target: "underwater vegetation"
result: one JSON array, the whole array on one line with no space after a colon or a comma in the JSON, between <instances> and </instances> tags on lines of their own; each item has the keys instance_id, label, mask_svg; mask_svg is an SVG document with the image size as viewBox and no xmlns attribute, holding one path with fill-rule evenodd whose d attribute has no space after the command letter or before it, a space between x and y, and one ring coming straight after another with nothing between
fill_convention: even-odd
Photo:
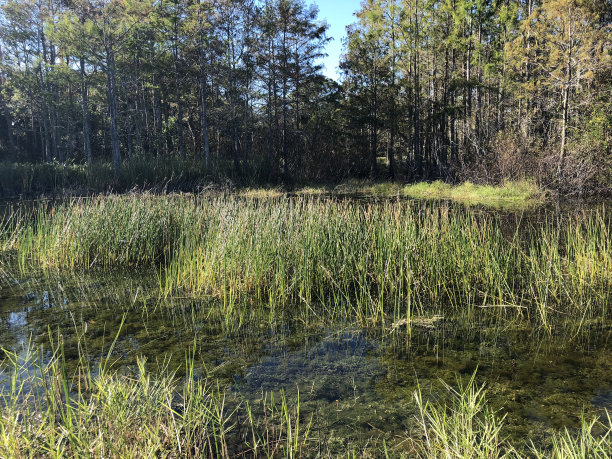
<instances>
[{"instance_id":1,"label":"underwater vegetation","mask_svg":"<svg viewBox=\"0 0 612 459\"><path fill-rule=\"evenodd\" d=\"M375 437L362 444L344 444L334 437L321 438L322 432L316 428L320 414L301 412L300 398L289 399L283 390L264 394L258 402L251 403L231 393L224 392L218 385L196 374L192 350L186 353L184 377L179 380L164 366L152 376L142 359L131 372L117 372L105 358L95 368L83 360L75 371L67 372L62 346L59 341L45 364L39 350L31 349L19 354L7 352L0 368L4 377L0 395L0 456L5 457L168 457L317 457L323 456L360 457L482 458L515 457L608 457L612 448L612 423L608 413L603 418L583 419L580 429L562 431L552 436L548 446L514 445L503 434L505 418L488 407L485 387L475 383L475 372L466 383L445 384L446 396L426 399L419 386L407 403L414 411L410 429L388 441Z\"/></svg>"}]
</instances>

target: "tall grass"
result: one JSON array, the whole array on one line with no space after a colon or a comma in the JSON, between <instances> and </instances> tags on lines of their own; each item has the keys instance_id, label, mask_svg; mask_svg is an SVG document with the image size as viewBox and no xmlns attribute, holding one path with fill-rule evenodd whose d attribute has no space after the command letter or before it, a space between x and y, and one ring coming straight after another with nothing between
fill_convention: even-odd
<instances>
[{"instance_id":1,"label":"tall grass","mask_svg":"<svg viewBox=\"0 0 612 459\"><path fill-rule=\"evenodd\" d=\"M130 374L119 374L102 364L93 371L83 360L74 374L68 374L62 349L60 344L45 364L41 353L27 348L21 354L4 351L5 359L1 373L6 379L0 393L1 414L0 419L0 457L152 457L161 455L228 457L226 436L230 414L226 412L223 395L217 388L195 377L193 362L187 362L187 378L180 386L170 371L162 370L154 379L146 369L144 360L139 360L136 371Z\"/></svg>"},{"instance_id":2,"label":"tall grass","mask_svg":"<svg viewBox=\"0 0 612 459\"><path fill-rule=\"evenodd\" d=\"M280 390L280 404L276 402L273 393L264 394L260 403L260 412L257 416L247 402L245 405L250 431L249 437L245 442L254 457L285 457L290 458L310 456L314 446L309 443L309 435L313 424L314 412L309 418L301 419L300 410L299 389L297 395L297 400L290 404L283 389Z\"/></svg>"},{"instance_id":3,"label":"tall grass","mask_svg":"<svg viewBox=\"0 0 612 459\"><path fill-rule=\"evenodd\" d=\"M265 394L256 410L246 402L230 401L231 396L209 381L198 378L191 353L186 360L186 376L180 380L165 367L152 374L141 358L133 371L120 373L109 367L107 358L93 370L83 358L75 371L68 373L60 340L49 355L28 347L18 354L3 350L4 358L0 365L0 456L9 458L30 457L276 457L294 458L339 455L317 437L315 414L301 415L299 398L290 401L282 390L276 401L272 394ZM504 436L504 417L488 409L484 387L476 385L473 377L466 385L446 386L449 398L426 400L418 389L414 394L414 405L407 407L409 417L413 406L416 410L417 430L408 430L405 438L390 447L373 437L354 447L360 452L346 451L346 457L495 458L501 457L606 458L612 450L612 424L608 414L607 419L583 420L581 430L575 431L566 430L552 435L550 446L514 444Z\"/></svg>"},{"instance_id":4,"label":"tall grass","mask_svg":"<svg viewBox=\"0 0 612 459\"><path fill-rule=\"evenodd\" d=\"M35 196L43 194L86 194L90 192L112 191L121 192L136 189L153 190L190 191L207 188L216 183L216 188L225 188L233 182L239 182L246 185L255 183L264 184L270 174L261 164L244 164L238 173L230 162L216 161L207 168L204 160L172 157L157 159L135 157L124 160L120 171L116 174L110 162L96 161L89 168L86 164L38 163L24 163L0 162L0 196L10 197L19 196Z\"/></svg>"},{"instance_id":5,"label":"tall grass","mask_svg":"<svg viewBox=\"0 0 612 459\"><path fill-rule=\"evenodd\" d=\"M565 428L564 431L553 436L552 441L552 449L545 451L541 451L534 447L533 450L534 456L540 459L548 458L557 459L575 459L590 458L605 459L612 456L612 419L607 411L606 416L603 422L599 419L587 420L583 417L580 430L576 433Z\"/></svg>"},{"instance_id":6,"label":"tall grass","mask_svg":"<svg viewBox=\"0 0 612 459\"><path fill-rule=\"evenodd\" d=\"M423 457L448 458L467 458L490 459L512 457L513 452L501 434L504 419L488 409L486 402L484 386L477 386L474 381L475 377L475 372L468 383L457 388L444 384L451 398L450 405L431 403L424 400L420 388L415 391L414 396L418 411L418 419L423 431L425 440L422 444L422 453Z\"/></svg>"},{"instance_id":7,"label":"tall grass","mask_svg":"<svg viewBox=\"0 0 612 459\"><path fill-rule=\"evenodd\" d=\"M571 431L566 428L561 432L552 434L549 446L539 445L514 444L503 435L505 417L491 410L487 405L485 386L475 385L475 372L466 384L458 383L457 388L443 383L451 400L445 401L425 400L419 387L413 394L417 407L417 418L424 440L417 443L420 457L427 458L459 459L466 458L484 459L529 457L562 459L569 458L609 458L612 453L612 421L608 412L604 419L595 418L589 421L583 417L580 429Z\"/></svg>"},{"instance_id":8,"label":"tall grass","mask_svg":"<svg viewBox=\"0 0 612 459\"><path fill-rule=\"evenodd\" d=\"M177 195L155 196L141 194L78 200L25 211L0 231L1 247L17 252L22 266L32 265L73 270L96 266L113 267L157 266L160 271L160 288L165 296L179 291L216 297L232 321L251 309L262 308L273 316L288 313L300 318L353 319L381 324L418 315L456 313L471 317L476 309L486 309L505 317L524 316L550 329L556 318L572 316L587 319L607 316L612 284L612 249L610 239L610 219L605 209L566 218L562 223L551 220L539 227L505 234L498 218L451 206L389 202L373 204L303 198L256 201L227 196L208 198Z\"/></svg>"}]
</instances>

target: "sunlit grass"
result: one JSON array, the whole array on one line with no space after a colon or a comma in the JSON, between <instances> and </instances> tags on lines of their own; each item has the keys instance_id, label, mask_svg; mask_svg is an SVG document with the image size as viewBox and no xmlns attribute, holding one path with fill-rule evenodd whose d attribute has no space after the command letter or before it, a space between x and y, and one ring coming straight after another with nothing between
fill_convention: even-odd
<instances>
[{"instance_id":1,"label":"sunlit grass","mask_svg":"<svg viewBox=\"0 0 612 459\"><path fill-rule=\"evenodd\" d=\"M321 442L319 425L329 422L330 412L322 411L303 415L299 394L289 399L282 387L275 393L263 393L261 399L252 403L239 399L213 381L197 376L194 353L188 352L185 363L185 377L179 378L165 366L152 371L142 358L132 369L118 372L111 366L111 352L92 369L83 353L77 369L67 370L60 337L49 354L28 347L17 353L3 350L4 359L0 363L1 388L0 393L0 457L241 457L306 457L331 454L330 445ZM417 421L390 447L374 435L351 447L365 457L479 458L524 457L581 458L608 457L612 447L612 424L609 416L599 419L583 420L581 428L554 433L546 442L551 446L514 443L504 435L505 417L488 408L485 387L476 385L474 375L467 384L443 385L448 393L427 398L417 389L412 400L406 400L407 415Z\"/></svg>"},{"instance_id":2,"label":"sunlit grass","mask_svg":"<svg viewBox=\"0 0 612 459\"><path fill-rule=\"evenodd\" d=\"M534 182L528 181L508 182L500 186L488 185L477 185L467 182L457 185L453 185L440 181L430 182L420 182L415 184L403 185L397 182L376 182L352 179L343 182L332 188L319 187L315 188L304 188L298 191L298 194L309 195L323 194L340 195L358 195L378 197L405 197L428 200L448 200L470 205L481 205L499 208L524 208L543 203L545 199L545 193Z\"/></svg>"},{"instance_id":3,"label":"sunlit grass","mask_svg":"<svg viewBox=\"0 0 612 459\"><path fill-rule=\"evenodd\" d=\"M530 234L504 234L498 218L447 205L414 204L402 202L360 203L303 197L269 200L245 200L230 196L210 197L135 194L73 201L19 212L0 231L0 248L16 254L21 267L40 266L50 269L81 270L96 267L113 268L158 267L161 293L169 297L176 291L216 297L229 322L239 324L246 312L257 308L268 312L270 318L287 314L308 321L315 318L329 320L349 317L360 322L387 326L400 319L410 319L411 315L458 314L470 319L477 308L485 308L501 317L526 317L550 330L557 318L569 315L583 320L607 316L612 282L612 249L609 235L610 219L605 209L567 218L561 224L553 220L538 227L524 229Z\"/></svg>"},{"instance_id":4,"label":"sunlit grass","mask_svg":"<svg viewBox=\"0 0 612 459\"><path fill-rule=\"evenodd\" d=\"M285 196L286 192L279 188L245 188L247 189L240 190L236 192L237 195L242 197L249 198L259 199L272 198L277 198Z\"/></svg>"},{"instance_id":5,"label":"sunlit grass","mask_svg":"<svg viewBox=\"0 0 612 459\"><path fill-rule=\"evenodd\" d=\"M18 354L4 351L5 359L0 369L6 379L0 393L1 412L0 419L0 457L152 457L162 454L183 455L227 456L226 423L231 413L226 412L223 394L211 384L196 377L192 360L187 362L187 377L181 385L171 372L164 368L154 376L146 369L144 360L140 360L133 372L120 374L109 368L105 359L93 370L83 359L75 373L68 373L60 342L47 362L43 362L43 353L27 348Z\"/></svg>"},{"instance_id":6,"label":"sunlit grass","mask_svg":"<svg viewBox=\"0 0 612 459\"><path fill-rule=\"evenodd\" d=\"M555 459L609 458L612 454L612 420L609 413L606 411L605 419L594 419L590 421L582 418L581 427L578 432L571 431L566 428L561 432L554 435L552 439L552 449L547 451L541 451L534 447L533 450L534 456L540 459L548 458Z\"/></svg>"},{"instance_id":7,"label":"sunlit grass","mask_svg":"<svg viewBox=\"0 0 612 459\"><path fill-rule=\"evenodd\" d=\"M305 187L299 188L296 192L297 195L308 196L317 196L321 195L330 194L332 189L330 187L320 186L307 186Z\"/></svg>"},{"instance_id":8,"label":"sunlit grass","mask_svg":"<svg viewBox=\"0 0 612 459\"><path fill-rule=\"evenodd\" d=\"M450 397L450 403L432 403L424 399L420 389L414 392L414 397L418 410L418 419L424 435L424 440L421 445L421 453L423 457L436 458L499 458L514 457L513 450L503 437L501 433L504 419L488 408L486 401L486 392L483 386L477 386L474 381L475 373L467 384L461 384L456 388L444 383L444 385Z\"/></svg>"},{"instance_id":9,"label":"sunlit grass","mask_svg":"<svg viewBox=\"0 0 612 459\"><path fill-rule=\"evenodd\" d=\"M432 183L420 183L405 186L402 191L405 196L422 199L439 199L451 200L468 204L476 204L497 207L523 207L543 202L545 195L534 183L529 181L509 182L500 186L482 185L477 185L467 182L454 186L443 182L437 181Z\"/></svg>"},{"instance_id":10,"label":"sunlit grass","mask_svg":"<svg viewBox=\"0 0 612 459\"><path fill-rule=\"evenodd\" d=\"M607 411L605 418L586 420L583 416L580 429L570 431L566 428L561 432L554 433L550 439L551 447L520 444L514 444L503 435L505 417L491 410L487 403L485 386L475 384L475 373L466 384L458 383L456 387L443 383L447 392L446 401L424 399L419 387L415 392L414 397L418 411L417 419L422 429L423 441L415 443L420 447L419 456L425 458L439 458L452 459L473 458L484 459L529 457L563 459L596 458L608 458L612 450L612 422Z\"/></svg>"}]
</instances>

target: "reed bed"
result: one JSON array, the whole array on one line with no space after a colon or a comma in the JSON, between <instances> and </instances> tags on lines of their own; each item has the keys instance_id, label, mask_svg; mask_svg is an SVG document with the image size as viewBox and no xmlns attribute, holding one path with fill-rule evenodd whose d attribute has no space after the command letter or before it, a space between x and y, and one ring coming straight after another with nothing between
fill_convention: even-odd
<instances>
[{"instance_id":1,"label":"reed bed","mask_svg":"<svg viewBox=\"0 0 612 459\"><path fill-rule=\"evenodd\" d=\"M6 253L15 253L22 267L41 266L50 269L79 270L98 266L107 268L158 267L161 292L165 296L189 294L215 296L230 321L240 320L248 310L263 309L272 318L287 313L306 321L313 319L355 319L363 323L389 325L390 321L409 320L415 315L458 314L471 318L476 310L487 310L504 317L526 317L549 329L557 318L571 317L585 320L607 317L612 284L612 253L609 215L605 209L551 220L540 225L505 232L499 217L451 205L413 204L402 202L362 203L305 197L261 200L243 199L234 196L206 197L142 194L93 198L40 206L33 210L16 211L0 231L0 245Z\"/></svg>"}]
</instances>

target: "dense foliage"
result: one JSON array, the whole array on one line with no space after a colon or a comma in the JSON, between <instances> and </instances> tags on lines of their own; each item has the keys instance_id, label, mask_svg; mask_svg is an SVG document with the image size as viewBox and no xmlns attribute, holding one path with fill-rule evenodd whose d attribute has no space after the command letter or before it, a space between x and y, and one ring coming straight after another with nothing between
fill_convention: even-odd
<instances>
[{"instance_id":1,"label":"dense foliage","mask_svg":"<svg viewBox=\"0 0 612 459\"><path fill-rule=\"evenodd\" d=\"M302 320L352 318L363 324L389 325L388 320L411 320L412 315L464 315L469 318L481 307L503 317L526 317L549 332L558 320L578 314L584 320L608 317L612 287L612 256L609 217L605 209L560 219L553 214L542 214L543 224L505 227L500 218L458 207L404 202L364 203L306 197L261 200L236 196L131 195L77 199L63 203L19 206L5 224L0 226L0 257L13 255L25 270L31 266L74 271L94 268L158 268L161 294L170 297L177 293L216 298L227 324L234 326L246 322L255 311L267 311L271 320L285 315Z\"/></svg>"},{"instance_id":2,"label":"dense foliage","mask_svg":"<svg viewBox=\"0 0 612 459\"><path fill-rule=\"evenodd\" d=\"M326 24L317 19L317 9L301 0L167 0L6 0L0 7L0 160L12 162L72 162L92 165L97 160L112 162L117 175L125 158L197 158L204 171L216 167L236 176L255 170L263 180L295 179L310 180L368 176L410 180L439 178L490 181L533 177L543 185L572 193L610 189L612 173L612 8L607 0L365 0L354 24L348 28L340 83L324 77L318 63L328 41Z\"/></svg>"}]
</instances>

